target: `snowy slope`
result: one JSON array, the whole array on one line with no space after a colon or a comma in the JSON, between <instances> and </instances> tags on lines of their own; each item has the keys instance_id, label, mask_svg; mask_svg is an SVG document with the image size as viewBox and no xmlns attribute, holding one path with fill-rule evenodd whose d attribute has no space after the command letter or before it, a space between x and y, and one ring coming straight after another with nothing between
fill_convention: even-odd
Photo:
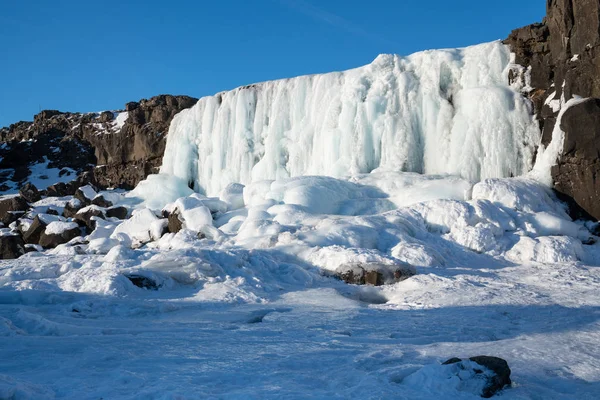
<instances>
[{"instance_id":1,"label":"snowy slope","mask_svg":"<svg viewBox=\"0 0 600 400\"><path fill-rule=\"evenodd\" d=\"M462 49L427 51L404 57L383 54L367 66L343 72L308 76L262 83L203 98L192 108L181 112L172 122L161 172L195 182L196 189L213 196L231 182L247 183L263 179L274 179L304 175L327 175L336 177L369 172L377 168L433 174L447 173L473 180L492 177L518 176L532 168L534 150L540 142L539 130L533 120L530 106L517 89L507 86L511 55L508 48L498 41Z\"/></svg>"}]
</instances>

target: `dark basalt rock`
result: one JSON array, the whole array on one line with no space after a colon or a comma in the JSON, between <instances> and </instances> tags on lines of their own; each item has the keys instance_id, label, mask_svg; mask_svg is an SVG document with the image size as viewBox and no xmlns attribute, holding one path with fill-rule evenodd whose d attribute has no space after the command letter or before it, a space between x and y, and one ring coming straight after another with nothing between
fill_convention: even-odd
<instances>
[{"instance_id":1,"label":"dark basalt rock","mask_svg":"<svg viewBox=\"0 0 600 400\"><path fill-rule=\"evenodd\" d=\"M86 197L86 195L84 191L84 187L80 187L76 189L74 196L77 200L78 200L85 206L90 205L92 204L92 200L97 196L97 189L93 187L90 185L84 185L90 187L86 187L87 191L92 191L92 195L90 199L90 197Z\"/></svg>"},{"instance_id":2,"label":"dark basalt rock","mask_svg":"<svg viewBox=\"0 0 600 400\"><path fill-rule=\"evenodd\" d=\"M59 234L48 234L44 232L40 235L39 245L46 249L49 248L53 248L61 244L64 244L77 237L80 236L80 231L79 227L75 227L64 231Z\"/></svg>"},{"instance_id":3,"label":"dark basalt rock","mask_svg":"<svg viewBox=\"0 0 600 400\"><path fill-rule=\"evenodd\" d=\"M0 221L5 225L3 226L8 226L12 223L16 221L23 216L25 212L23 211L9 211L4 215Z\"/></svg>"},{"instance_id":4,"label":"dark basalt rock","mask_svg":"<svg viewBox=\"0 0 600 400\"><path fill-rule=\"evenodd\" d=\"M497 357L485 356L475 356L468 359L478 364L493 372L495 374L488 378L485 386L481 394L481 397L486 398L492 397L505 387L512 384L510 377L511 371L507 362L503 359ZM441 364L444 365L449 365L463 362L463 360L459 358L452 358ZM474 371L477 375L483 373L483 371L475 369Z\"/></svg>"},{"instance_id":5,"label":"dark basalt rock","mask_svg":"<svg viewBox=\"0 0 600 400\"><path fill-rule=\"evenodd\" d=\"M548 144L559 114L544 103L548 97L569 99L576 95L591 99L568 110L561 121L561 128L566 134L564 153L552 171L552 175L558 196L569 204L572 218L600 219L600 141L594 139L600 129L597 98L600 98L600 3L596 0L547 0L547 16L543 22L514 30L505 42L516 55L516 62L525 67L531 67L531 86L535 89L527 94L532 101L542 130L542 144ZM510 79L524 79L523 75L511 73Z\"/></svg>"},{"instance_id":6,"label":"dark basalt rock","mask_svg":"<svg viewBox=\"0 0 600 400\"><path fill-rule=\"evenodd\" d=\"M25 243L30 244L38 244L41 236L45 231L46 225L37 215L31 224L29 228L23 235L23 239Z\"/></svg>"},{"instance_id":7,"label":"dark basalt rock","mask_svg":"<svg viewBox=\"0 0 600 400\"><path fill-rule=\"evenodd\" d=\"M77 213L83 206L79 200L75 199L73 199L66 204L63 210L63 216L67 218L74 218Z\"/></svg>"},{"instance_id":8,"label":"dark basalt rock","mask_svg":"<svg viewBox=\"0 0 600 400\"><path fill-rule=\"evenodd\" d=\"M4 221L12 218L7 214L17 212L22 212L26 211L29 207L27 201L20 196L12 196L0 200L0 220Z\"/></svg>"},{"instance_id":9,"label":"dark basalt rock","mask_svg":"<svg viewBox=\"0 0 600 400\"><path fill-rule=\"evenodd\" d=\"M96 221L91 217L94 217L102 219L106 219L105 212L102 210L94 207L83 210L78 211L74 218L79 225L87 228L87 232L90 233L94 231L96 227Z\"/></svg>"},{"instance_id":10,"label":"dark basalt rock","mask_svg":"<svg viewBox=\"0 0 600 400\"><path fill-rule=\"evenodd\" d=\"M44 192L46 196L51 197L62 197L75 194L74 193L74 192L71 187L70 187L66 184L62 182L59 182L48 187Z\"/></svg>"},{"instance_id":11,"label":"dark basalt rock","mask_svg":"<svg viewBox=\"0 0 600 400\"><path fill-rule=\"evenodd\" d=\"M141 288L151 290L158 290L159 287L157 283L153 280L147 277L141 275L133 274L125 275L125 277L131 281L133 285L138 287Z\"/></svg>"},{"instance_id":12,"label":"dark basalt rock","mask_svg":"<svg viewBox=\"0 0 600 400\"><path fill-rule=\"evenodd\" d=\"M92 203L94 205L105 208L113 207L113 203L100 194L99 194L93 198Z\"/></svg>"},{"instance_id":13,"label":"dark basalt rock","mask_svg":"<svg viewBox=\"0 0 600 400\"><path fill-rule=\"evenodd\" d=\"M48 188L45 194L49 196L73 195L76 188L87 183L97 184L101 188L118 187L131 189L141 180L145 179L148 174L158 172L166 144L166 136L171 120L178 112L195 104L197 99L186 96L161 95L148 99L127 103L128 118L122 126L115 123L116 114L109 111L98 113L71 113L54 110L45 110L36 115L33 122L20 122L0 130L0 140L6 144L0 151L0 170L13 170L12 174L0 176L0 186L10 179L21 184L25 183L30 173L30 166L48 161L49 168L59 168L64 176L73 175L73 179L86 172L89 176L84 181L73 185L58 184ZM103 167L94 168L97 164Z\"/></svg>"},{"instance_id":14,"label":"dark basalt rock","mask_svg":"<svg viewBox=\"0 0 600 400\"><path fill-rule=\"evenodd\" d=\"M27 183L21 188L19 192L20 196L30 203L34 203L40 200L41 198L41 194L35 186L36 185L30 184L32 183Z\"/></svg>"},{"instance_id":15,"label":"dark basalt rock","mask_svg":"<svg viewBox=\"0 0 600 400\"><path fill-rule=\"evenodd\" d=\"M5 235L0 237L0 259L14 259L19 257L25 253L25 244L21 236L17 235Z\"/></svg>"},{"instance_id":16,"label":"dark basalt rock","mask_svg":"<svg viewBox=\"0 0 600 400\"><path fill-rule=\"evenodd\" d=\"M183 227L183 223L179 218L178 214L174 212L168 215L168 223L167 227L169 233L176 233L180 231Z\"/></svg>"},{"instance_id":17,"label":"dark basalt rock","mask_svg":"<svg viewBox=\"0 0 600 400\"><path fill-rule=\"evenodd\" d=\"M371 263L351 263L345 264L338 267L335 274L337 277L349 284L378 286L396 283L415 275L414 269L408 265L390 265Z\"/></svg>"},{"instance_id":18,"label":"dark basalt rock","mask_svg":"<svg viewBox=\"0 0 600 400\"><path fill-rule=\"evenodd\" d=\"M114 217L122 220L127 219L128 215L128 209L122 206L115 206L117 207L112 207L107 209L106 212L106 217Z\"/></svg>"}]
</instances>

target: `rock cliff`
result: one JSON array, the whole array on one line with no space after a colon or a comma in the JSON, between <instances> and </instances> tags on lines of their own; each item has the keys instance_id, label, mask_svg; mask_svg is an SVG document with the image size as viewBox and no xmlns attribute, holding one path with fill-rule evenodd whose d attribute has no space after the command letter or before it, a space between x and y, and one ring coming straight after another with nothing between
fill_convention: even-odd
<instances>
[{"instance_id":1,"label":"rock cliff","mask_svg":"<svg viewBox=\"0 0 600 400\"><path fill-rule=\"evenodd\" d=\"M531 91L529 95L534 104L543 134L543 145L548 143L557 120L559 109L556 105L578 95L589 100L572 107L563 116L560 127L565 133L564 151L559 161L552 171L555 188L559 195L570 203L572 217L600 218L600 121L600 86L600 2L596 0L547 0L547 17L540 23L514 30L505 42L516 55L516 63L529 68Z\"/></svg>"},{"instance_id":2,"label":"rock cliff","mask_svg":"<svg viewBox=\"0 0 600 400\"><path fill-rule=\"evenodd\" d=\"M124 110L95 113L73 113L45 110L36 115L33 122L20 122L0 130L0 139L3 143L0 149L0 188L4 191L17 189L29 179L42 186L46 178L50 184L52 170L64 181L72 180L85 171L86 179L101 187L111 187L132 188L150 173L155 172L160 166L170 122L174 115L196 103L197 99L186 96L159 95L150 99L127 103Z\"/></svg>"}]
</instances>

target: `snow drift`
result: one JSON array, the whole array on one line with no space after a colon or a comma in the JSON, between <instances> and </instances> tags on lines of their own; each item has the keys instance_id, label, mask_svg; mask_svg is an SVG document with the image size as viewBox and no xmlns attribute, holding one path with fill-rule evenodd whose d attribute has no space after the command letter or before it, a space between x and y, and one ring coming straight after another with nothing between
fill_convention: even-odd
<instances>
[{"instance_id":1,"label":"snow drift","mask_svg":"<svg viewBox=\"0 0 600 400\"><path fill-rule=\"evenodd\" d=\"M512 65L510 50L499 41L460 49L425 51L408 56L380 55L371 64L353 70L261 83L203 98L192 108L179 113L171 124L161 172L176 176L194 184L194 189L209 195L216 195L229 184L307 175L325 175L339 177L371 172L377 168L431 174L452 174L476 181L486 178L523 175L532 168L534 152L540 141L539 129L533 119L530 104L519 92L520 87L509 87L507 75Z\"/></svg>"}]
</instances>

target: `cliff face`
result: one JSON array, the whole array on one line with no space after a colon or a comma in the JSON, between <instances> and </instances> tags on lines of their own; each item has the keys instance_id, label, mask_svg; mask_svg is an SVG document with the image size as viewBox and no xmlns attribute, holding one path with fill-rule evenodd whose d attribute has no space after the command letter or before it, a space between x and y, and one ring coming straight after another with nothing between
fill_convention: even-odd
<instances>
[{"instance_id":1,"label":"cliff face","mask_svg":"<svg viewBox=\"0 0 600 400\"><path fill-rule=\"evenodd\" d=\"M195 104L197 99L186 96L160 95L147 100L127 103L124 111L115 112L107 111L99 113L65 113L53 110L45 110L36 115L33 122L20 122L0 130L0 140L4 143L0 149L0 189L5 190L18 189L25 181L35 179L38 185L44 185L44 176L33 176L40 165L42 171L56 169L63 181L74 179L83 172L87 172L86 179L101 187L113 187L132 188L149 174L157 171L160 166L166 142L166 137L171 120L178 112Z\"/></svg>"},{"instance_id":2,"label":"cliff face","mask_svg":"<svg viewBox=\"0 0 600 400\"><path fill-rule=\"evenodd\" d=\"M556 191L566 200L570 202L573 216L600 219L600 99L600 56L600 2L596 0L547 0L547 15L543 22L515 30L505 42L515 52L517 63L530 68L531 85L533 89L530 94L543 132L543 143L548 144L557 119L558 107L551 108L552 101L568 100L575 95L590 99L569 109L562 118L561 130L565 132L564 152L552 172Z\"/></svg>"}]
</instances>

